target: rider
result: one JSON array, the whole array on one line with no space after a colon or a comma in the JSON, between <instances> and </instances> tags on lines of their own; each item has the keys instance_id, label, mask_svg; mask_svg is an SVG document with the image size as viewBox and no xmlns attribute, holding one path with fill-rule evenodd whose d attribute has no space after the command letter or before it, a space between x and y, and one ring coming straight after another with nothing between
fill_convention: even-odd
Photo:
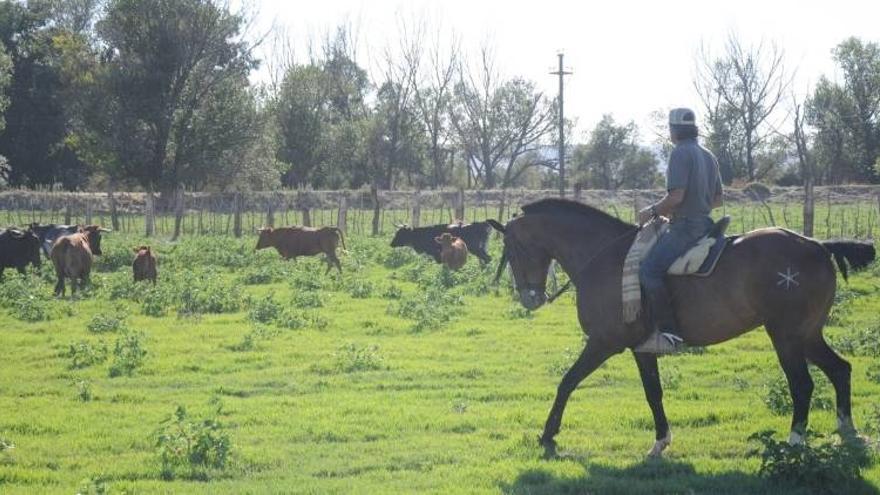
<instances>
[{"instance_id":1,"label":"rider","mask_svg":"<svg viewBox=\"0 0 880 495\"><path fill-rule=\"evenodd\" d=\"M670 227L658 240L653 248L642 261L639 274L641 283L645 290L653 323L653 331L648 339L633 350L640 352L660 354L674 352L682 341L680 336L670 293L665 281L666 272L675 260L688 251L698 239L706 235L713 225L710 215L712 209L722 205L722 186L717 159L712 153L697 142L698 131L694 112L687 108L677 108L670 111L669 118L670 137L675 146L670 156L667 171L667 194L662 200L639 211L639 223L644 224L654 217L663 216L671 218Z\"/></svg>"}]
</instances>

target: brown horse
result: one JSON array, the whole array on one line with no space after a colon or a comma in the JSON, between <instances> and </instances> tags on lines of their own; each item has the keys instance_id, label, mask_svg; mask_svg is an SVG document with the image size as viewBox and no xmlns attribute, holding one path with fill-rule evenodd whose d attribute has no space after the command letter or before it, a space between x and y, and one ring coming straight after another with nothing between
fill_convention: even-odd
<instances>
[{"instance_id":1,"label":"brown horse","mask_svg":"<svg viewBox=\"0 0 880 495\"><path fill-rule=\"evenodd\" d=\"M765 228L732 239L710 277L674 277L671 282L681 335L688 345L706 346L727 341L763 325L767 330L789 384L794 406L790 442L801 443L806 428L813 383L808 370L808 361L821 368L835 388L839 432L855 435L851 414L850 385L851 366L828 346L822 333L836 291L836 271L829 257L834 256L845 277L847 261L854 268L864 267L874 259L874 245L854 242L819 242L780 228ZM578 384L610 357L640 343L649 333L642 318L631 324L623 323L620 280L625 256L639 228L586 205L559 199L545 199L522 207L523 213L503 226L492 220L493 226L504 234L504 250L498 273L509 260L521 305L534 310L546 302L545 288L549 264L554 259L566 270L577 290L577 313L582 329L589 336L585 348L561 381L540 441L550 454L555 450L555 440L567 400ZM662 391L656 355L633 353L654 419L657 440L648 454L658 456L670 444L671 435L662 402Z\"/></svg>"}]
</instances>

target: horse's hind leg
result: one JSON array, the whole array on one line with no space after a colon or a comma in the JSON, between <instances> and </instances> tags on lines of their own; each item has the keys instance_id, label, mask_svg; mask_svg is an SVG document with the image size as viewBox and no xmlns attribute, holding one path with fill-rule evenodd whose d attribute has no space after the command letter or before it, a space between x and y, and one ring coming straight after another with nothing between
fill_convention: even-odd
<instances>
[{"instance_id":1,"label":"horse's hind leg","mask_svg":"<svg viewBox=\"0 0 880 495\"><path fill-rule=\"evenodd\" d=\"M646 397L654 419L656 436L654 445L647 455L658 458L671 442L671 434L662 401L663 395L662 385L660 380L657 355L642 353L633 353L638 367Z\"/></svg>"},{"instance_id":2,"label":"horse's hind leg","mask_svg":"<svg viewBox=\"0 0 880 495\"><path fill-rule=\"evenodd\" d=\"M792 333L782 334L779 328L768 325L767 329L788 382L793 403L793 412L789 444L800 444L804 442L804 437L808 423L809 408L814 385L808 369L803 340L792 338Z\"/></svg>"},{"instance_id":3,"label":"horse's hind leg","mask_svg":"<svg viewBox=\"0 0 880 495\"><path fill-rule=\"evenodd\" d=\"M554 437L559 431L563 414L567 401L572 393L583 380L605 362L614 352L597 345L588 343L573 365L567 372L559 385L554 403L546 421L544 431L539 441L546 449L551 450L555 448Z\"/></svg>"},{"instance_id":4,"label":"horse's hind leg","mask_svg":"<svg viewBox=\"0 0 880 495\"><path fill-rule=\"evenodd\" d=\"M820 334L818 339L808 344L806 348L807 358L824 372L835 388L838 430L843 435L856 435L857 431L853 423L851 409L851 364L841 357L831 348Z\"/></svg>"}]
</instances>

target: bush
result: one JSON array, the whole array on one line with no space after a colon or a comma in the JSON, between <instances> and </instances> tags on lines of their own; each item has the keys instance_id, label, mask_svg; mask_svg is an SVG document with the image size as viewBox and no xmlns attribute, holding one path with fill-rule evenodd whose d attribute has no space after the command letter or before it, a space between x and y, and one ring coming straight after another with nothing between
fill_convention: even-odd
<instances>
[{"instance_id":1,"label":"bush","mask_svg":"<svg viewBox=\"0 0 880 495\"><path fill-rule=\"evenodd\" d=\"M93 396L91 388L91 383L87 380L80 380L75 383L77 387L77 399L83 402L88 402L92 400Z\"/></svg>"},{"instance_id":2,"label":"bush","mask_svg":"<svg viewBox=\"0 0 880 495\"><path fill-rule=\"evenodd\" d=\"M368 280L356 279L348 284L348 293L352 298L363 299L371 297L374 290L374 285Z\"/></svg>"},{"instance_id":3,"label":"bush","mask_svg":"<svg viewBox=\"0 0 880 495\"><path fill-rule=\"evenodd\" d=\"M197 275L189 271L184 276L178 287L179 312L188 314L207 313L225 313L238 311L241 307L242 296L240 285L225 283L217 274L211 273Z\"/></svg>"},{"instance_id":4,"label":"bush","mask_svg":"<svg viewBox=\"0 0 880 495\"><path fill-rule=\"evenodd\" d=\"M396 300L400 299L403 295L402 289L398 286L392 283L387 286L383 292L382 297L386 299L391 299Z\"/></svg>"},{"instance_id":5,"label":"bush","mask_svg":"<svg viewBox=\"0 0 880 495\"><path fill-rule=\"evenodd\" d=\"M245 335L240 343L230 346L231 351L244 352L256 349L258 342L267 340L277 335L277 331L264 326L259 325L254 327Z\"/></svg>"},{"instance_id":6,"label":"bush","mask_svg":"<svg viewBox=\"0 0 880 495\"><path fill-rule=\"evenodd\" d=\"M416 321L410 331L417 332L437 329L450 320L462 303L461 298L436 289L423 292L419 292L403 299L388 308L388 313Z\"/></svg>"},{"instance_id":7,"label":"bush","mask_svg":"<svg viewBox=\"0 0 880 495\"><path fill-rule=\"evenodd\" d=\"M109 370L110 377L116 377L124 375L131 376L136 369L142 366L148 352L143 348L142 341L145 338L143 333L128 331L119 337L115 343L114 352L114 361Z\"/></svg>"},{"instance_id":8,"label":"bush","mask_svg":"<svg viewBox=\"0 0 880 495\"><path fill-rule=\"evenodd\" d=\"M157 286L151 286L144 295L142 305L142 313L147 316L156 317L164 317L167 313L168 307L172 305L171 297L167 290L163 287ZM142 286L145 284L136 284Z\"/></svg>"},{"instance_id":9,"label":"bush","mask_svg":"<svg viewBox=\"0 0 880 495\"><path fill-rule=\"evenodd\" d=\"M359 346L353 343L349 343L339 348L335 354L336 368L341 371L347 373L382 369L384 360L379 353L379 348L375 345Z\"/></svg>"},{"instance_id":10,"label":"bush","mask_svg":"<svg viewBox=\"0 0 880 495\"><path fill-rule=\"evenodd\" d=\"M410 249L406 248L397 248L387 251L385 255L381 257L382 264L387 268L392 269L396 269L413 262L418 259L418 255Z\"/></svg>"},{"instance_id":11,"label":"bush","mask_svg":"<svg viewBox=\"0 0 880 495\"><path fill-rule=\"evenodd\" d=\"M84 340L69 344L68 351L66 355L71 361L69 369L79 369L89 367L93 365L105 362L108 356L108 349L106 343L102 341L94 344Z\"/></svg>"},{"instance_id":12,"label":"bush","mask_svg":"<svg viewBox=\"0 0 880 495\"><path fill-rule=\"evenodd\" d=\"M42 300L31 294L27 294L22 296L20 300L15 303L12 316L19 320L27 322L37 322L50 320L50 315L48 305L48 301Z\"/></svg>"},{"instance_id":13,"label":"bush","mask_svg":"<svg viewBox=\"0 0 880 495\"><path fill-rule=\"evenodd\" d=\"M232 445L229 437L221 423L215 419L191 420L183 406L178 406L173 415L161 423L155 442L162 468L161 472L163 479L172 479L181 473L193 478L207 479L208 474L207 470L214 469L221 470L225 468L231 455Z\"/></svg>"},{"instance_id":14,"label":"bush","mask_svg":"<svg viewBox=\"0 0 880 495\"><path fill-rule=\"evenodd\" d=\"M845 333L833 340L833 344L836 349L842 353L855 356L876 357L880 357L880 324L875 324L869 327Z\"/></svg>"},{"instance_id":15,"label":"bush","mask_svg":"<svg viewBox=\"0 0 880 495\"><path fill-rule=\"evenodd\" d=\"M299 291L295 293L291 301L294 307L303 309L308 308L316 308L323 307L323 302L319 293L315 291L305 290L307 291Z\"/></svg>"},{"instance_id":16,"label":"bush","mask_svg":"<svg viewBox=\"0 0 880 495\"><path fill-rule=\"evenodd\" d=\"M296 330L304 328L309 324L309 320L307 316L300 311L292 310L288 309L281 312L281 314L276 318L275 322L278 327L292 330Z\"/></svg>"},{"instance_id":17,"label":"bush","mask_svg":"<svg viewBox=\"0 0 880 495\"><path fill-rule=\"evenodd\" d=\"M126 326L125 322L126 316L122 308L117 308L116 312L110 315L98 314L93 317L87 328L91 333L101 333L116 332L121 330L125 330Z\"/></svg>"},{"instance_id":18,"label":"bush","mask_svg":"<svg viewBox=\"0 0 880 495\"><path fill-rule=\"evenodd\" d=\"M262 265L254 267L249 267L239 278L242 283L246 285L261 285L275 283L282 281L283 277L282 273L275 266L269 265Z\"/></svg>"},{"instance_id":19,"label":"bush","mask_svg":"<svg viewBox=\"0 0 880 495\"><path fill-rule=\"evenodd\" d=\"M282 311L281 305L273 299L271 295L266 295L264 298L256 300L251 306L248 315L249 320L253 322L267 324L272 322L278 318Z\"/></svg>"},{"instance_id":20,"label":"bush","mask_svg":"<svg viewBox=\"0 0 880 495\"><path fill-rule=\"evenodd\" d=\"M773 440L773 431L763 431L749 436L750 440L760 443L762 447L750 452L754 456L760 456L761 460L760 475L775 481L788 483L802 486L816 493L851 493L853 483L861 479L861 469L869 463L871 457L864 444L859 442L845 442L838 444L828 441L824 441L822 436L808 431L807 440L820 440L819 444L814 446L808 444L798 445L791 445L786 441Z\"/></svg>"},{"instance_id":21,"label":"bush","mask_svg":"<svg viewBox=\"0 0 880 495\"><path fill-rule=\"evenodd\" d=\"M103 272L114 272L118 271L122 268L128 268L128 275L131 276L131 267L134 257L133 253L129 249L126 244L116 243L106 243L106 237L102 245L102 255L94 257L93 267L94 271Z\"/></svg>"},{"instance_id":22,"label":"bush","mask_svg":"<svg viewBox=\"0 0 880 495\"><path fill-rule=\"evenodd\" d=\"M508 308L505 312L505 316L509 319L531 319L533 316L532 312L518 303L514 303L508 307Z\"/></svg>"}]
</instances>

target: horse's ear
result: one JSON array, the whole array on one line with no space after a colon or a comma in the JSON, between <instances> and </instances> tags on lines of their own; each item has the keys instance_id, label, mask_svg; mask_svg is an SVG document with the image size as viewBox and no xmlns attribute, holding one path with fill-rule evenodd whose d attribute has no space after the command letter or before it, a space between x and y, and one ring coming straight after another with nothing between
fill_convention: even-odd
<instances>
[{"instance_id":1,"label":"horse's ear","mask_svg":"<svg viewBox=\"0 0 880 495\"><path fill-rule=\"evenodd\" d=\"M487 219L487 223L491 226L496 230L503 234L506 230L505 226L493 219Z\"/></svg>"}]
</instances>

